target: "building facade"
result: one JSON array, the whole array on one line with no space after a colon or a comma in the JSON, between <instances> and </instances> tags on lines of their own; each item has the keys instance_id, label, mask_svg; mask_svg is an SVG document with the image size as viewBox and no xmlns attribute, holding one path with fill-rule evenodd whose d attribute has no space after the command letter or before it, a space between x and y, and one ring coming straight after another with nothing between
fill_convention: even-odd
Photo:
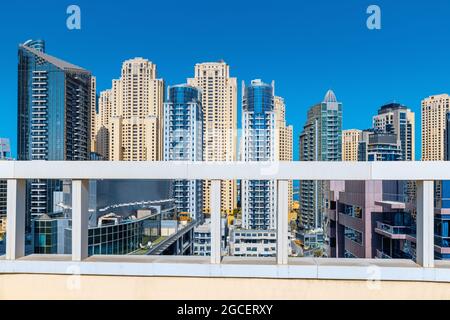
<instances>
[{"instance_id":1,"label":"building facade","mask_svg":"<svg viewBox=\"0 0 450 320\"><path fill-rule=\"evenodd\" d=\"M307 120L300 137L300 161L342 161L342 124L343 108L342 103L338 102L336 97L333 91L329 90L322 102L310 108L308 112ZM324 206L325 206L323 195L327 187L326 183L317 181L300 181L300 226L305 229L318 229L322 228Z\"/></svg>"},{"instance_id":2,"label":"building facade","mask_svg":"<svg viewBox=\"0 0 450 320\"><path fill-rule=\"evenodd\" d=\"M112 90L106 90L101 92L98 100L98 112L96 115L96 129L95 140L96 146L95 151L102 156L105 160L109 160L109 149L110 151L109 145L110 141L109 130L112 108Z\"/></svg>"},{"instance_id":3,"label":"building facade","mask_svg":"<svg viewBox=\"0 0 450 320\"><path fill-rule=\"evenodd\" d=\"M194 228L193 252L195 256L211 256L211 220L207 219L204 223ZM221 218L221 249L223 254L226 254L227 248L228 226L228 222L226 218Z\"/></svg>"},{"instance_id":4,"label":"building facade","mask_svg":"<svg viewBox=\"0 0 450 320\"><path fill-rule=\"evenodd\" d=\"M7 213L7 181L5 180L0 180L0 219L5 218ZM9 139L4 138L0 138L0 161L11 160L12 160L10 143ZM0 229L0 234L2 234L2 232Z\"/></svg>"},{"instance_id":5,"label":"building facade","mask_svg":"<svg viewBox=\"0 0 450 320\"><path fill-rule=\"evenodd\" d=\"M33 220L33 232L32 232L34 239L33 245L35 254L58 254L58 220L51 218L46 214L45 214Z\"/></svg>"},{"instance_id":6,"label":"building facade","mask_svg":"<svg viewBox=\"0 0 450 320\"><path fill-rule=\"evenodd\" d=\"M188 84L201 89L202 93L203 125L204 123L203 134L204 138L203 149L204 161L236 161L237 155L237 79L230 77L230 67L224 61L218 62L199 63L195 67L195 74L194 78L188 79ZM232 215L237 205L236 181L222 181L221 205L223 214ZM203 186L204 190L203 195L203 209L206 214L210 214L210 181L205 181Z\"/></svg>"},{"instance_id":7,"label":"building facade","mask_svg":"<svg viewBox=\"0 0 450 320\"><path fill-rule=\"evenodd\" d=\"M450 260L450 181L442 181L439 183L441 190L436 199L435 210L435 258L438 260ZM445 161L450 161L450 112L448 112L446 116L445 143Z\"/></svg>"},{"instance_id":8,"label":"building facade","mask_svg":"<svg viewBox=\"0 0 450 320\"><path fill-rule=\"evenodd\" d=\"M391 103L381 107L378 112L378 115L373 117L373 127L375 131L391 134L396 136L401 149L403 161L415 161L415 114L409 109L407 107L397 103Z\"/></svg>"},{"instance_id":9,"label":"building facade","mask_svg":"<svg viewBox=\"0 0 450 320\"><path fill-rule=\"evenodd\" d=\"M124 219L118 219L109 223L101 223L97 226L89 228L88 233L89 244L88 245L88 252L89 256L96 255L131 255L129 254L139 255L140 250L146 251L149 244L159 238L161 233L161 214L147 214L141 217L132 217ZM72 232L71 225L64 231L65 254L71 254Z\"/></svg>"},{"instance_id":10,"label":"building facade","mask_svg":"<svg viewBox=\"0 0 450 320\"><path fill-rule=\"evenodd\" d=\"M164 82L157 78L157 66L150 61L142 58L135 58L124 62L122 67L121 78L113 81L111 90L100 93L99 112L97 116L99 120L97 135L98 147L96 151L111 161L161 161L163 157L163 128L162 124L163 110Z\"/></svg>"},{"instance_id":11,"label":"building facade","mask_svg":"<svg viewBox=\"0 0 450 320\"><path fill-rule=\"evenodd\" d=\"M444 134L446 126L446 116L448 111L450 111L450 96L447 94L441 94L428 97L422 101L422 161L443 161L445 157Z\"/></svg>"},{"instance_id":12,"label":"building facade","mask_svg":"<svg viewBox=\"0 0 450 320\"><path fill-rule=\"evenodd\" d=\"M344 130L342 134L342 161L354 162L358 160L358 149L359 143L362 137L362 130L352 129L350 130Z\"/></svg>"},{"instance_id":13,"label":"building facade","mask_svg":"<svg viewBox=\"0 0 450 320\"><path fill-rule=\"evenodd\" d=\"M348 258L415 259L416 243L416 229L411 213L412 208L403 201L404 182L390 181L353 181L339 182L333 181L330 187L330 204L326 214L330 223L327 229L327 257Z\"/></svg>"},{"instance_id":14,"label":"building facade","mask_svg":"<svg viewBox=\"0 0 450 320\"><path fill-rule=\"evenodd\" d=\"M400 142L397 138L397 135L389 133L377 132L373 130L365 130L359 143L358 156L359 161L401 161L403 155L401 146Z\"/></svg>"},{"instance_id":15,"label":"building facade","mask_svg":"<svg viewBox=\"0 0 450 320\"><path fill-rule=\"evenodd\" d=\"M203 129L202 98L200 90L190 85L178 85L169 87L167 100L164 105L164 161L203 161ZM173 186L173 195L177 208L178 213L188 213L193 220L201 221L203 217L202 204L203 182L198 180L186 181L188 180L176 180Z\"/></svg>"},{"instance_id":16,"label":"building facade","mask_svg":"<svg viewBox=\"0 0 450 320\"><path fill-rule=\"evenodd\" d=\"M253 80L249 86L243 84L242 119L242 126L243 130L242 139L242 161L247 162L275 162L279 159L278 134L276 124L274 83L271 85L264 83L260 80ZM275 199L276 186L274 181L248 181L243 180L241 185L242 189L242 227L245 229L268 230L276 230L276 197ZM269 166L267 170L272 170Z\"/></svg>"},{"instance_id":17,"label":"building facade","mask_svg":"<svg viewBox=\"0 0 450 320\"><path fill-rule=\"evenodd\" d=\"M92 82L91 73L79 67L46 54L44 41L29 41L19 47L18 86L18 160L37 160L80 161L89 160L91 137L90 132L91 92ZM27 213L33 217L42 215L52 211L53 205L53 193L61 190L61 181L34 180L28 183L27 190Z\"/></svg>"},{"instance_id":18,"label":"building facade","mask_svg":"<svg viewBox=\"0 0 450 320\"><path fill-rule=\"evenodd\" d=\"M415 189L414 183L403 181L352 181L342 182L332 181L330 191L327 195L328 203L326 216L327 226L327 254L332 257L349 258L388 258L415 259L416 239L416 231L414 218L415 202L409 200ZM392 103L381 107L378 113L373 119L373 128L361 132L358 147L358 161L414 161L415 143L415 115L405 106L396 103Z\"/></svg>"},{"instance_id":19,"label":"building facade","mask_svg":"<svg viewBox=\"0 0 450 320\"><path fill-rule=\"evenodd\" d=\"M276 249L277 237L276 231L270 230L263 231L261 230L247 230L235 229L231 231L230 238L230 252L231 256L244 257L276 257Z\"/></svg>"},{"instance_id":20,"label":"building facade","mask_svg":"<svg viewBox=\"0 0 450 320\"><path fill-rule=\"evenodd\" d=\"M284 99L282 97L274 96L274 109L276 121L276 127L278 132L277 136L278 140L277 144L278 146L278 161L293 161L293 126L287 125L286 120L286 107ZM293 184L292 180L289 184L289 212L292 212L293 208Z\"/></svg>"},{"instance_id":21,"label":"building facade","mask_svg":"<svg viewBox=\"0 0 450 320\"><path fill-rule=\"evenodd\" d=\"M92 75L91 80L91 93L90 120L90 152L94 153L96 152L96 148L97 122L97 102L98 98L97 97L97 93L96 89L97 85L96 77Z\"/></svg>"},{"instance_id":22,"label":"building facade","mask_svg":"<svg viewBox=\"0 0 450 320\"><path fill-rule=\"evenodd\" d=\"M450 96L447 94L442 94L438 95L434 95L427 98L422 101L422 161L444 161L446 150L445 143L447 114L450 110ZM437 199L442 198L442 186L440 182L436 182L435 187L435 195Z\"/></svg>"}]
</instances>

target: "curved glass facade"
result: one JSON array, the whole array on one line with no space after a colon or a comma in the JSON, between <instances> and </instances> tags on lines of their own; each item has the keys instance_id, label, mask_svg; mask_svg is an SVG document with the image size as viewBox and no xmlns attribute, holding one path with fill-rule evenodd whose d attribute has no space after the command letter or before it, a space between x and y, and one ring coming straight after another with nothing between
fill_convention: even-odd
<instances>
[{"instance_id":1,"label":"curved glass facade","mask_svg":"<svg viewBox=\"0 0 450 320\"><path fill-rule=\"evenodd\" d=\"M246 87L245 90L243 104L243 110L249 112L261 113L273 111L274 109L274 99L273 88L271 85L258 81L252 81L251 86Z\"/></svg>"},{"instance_id":2,"label":"curved glass facade","mask_svg":"<svg viewBox=\"0 0 450 320\"><path fill-rule=\"evenodd\" d=\"M117 224L106 225L93 228L89 228L88 235L88 253L90 256L95 255L124 255L137 253L142 250L149 242L153 242L159 238L161 234L161 214L153 214L143 218L133 220L129 219ZM65 230L65 238L64 242L66 255L72 252L71 248L72 238L72 231L70 227Z\"/></svg>"},{"instance_id":3,"label":"curved glass facade","mask_svg":"<svg viewBox=\"0 0 450 320\"><path fill-rule=\"evenodd\" d=\"M45 52L45 41L41 40L30 40L26 42L25 41L24 46L25 46L29 47L41 52Z\"/></svg>"},{"instance_id":4,"label":"curved glass facade","mask_svg":"<svg viewBox=\"0 0 450 320\"><path fill-rule=\"evenodd\" d=\"M201 98L201 91L197 88L186 84L169 87L168 92L168 97L164 107L164 161L203 161L203 116ZM176 180L173 185L173 195L178 213L188 213L193 220L199 221L203 220L203 213L202 204L203 200L202 193L203 184L202 181L196 181Z\"/></svg>"},{"instance_id":5,"label":"curved glass facade","mask_svg":"<svg viewBox=\"0 0 450 320\"><path fill-rule=\"evenodd\" d=\"M249 161L253 162L264 161L276 161L276 141L275 134L276 128L274 106L275 99L273 86L264 83L260 80L253 80L250 86L244 88L243 105L243 161ZM273 181L262 181L252 180L252 181L242 181L243 215L243 229L266 230L274 230L276 225L275 220L275 186Z\"/></svg>"},{"instance_id":6,"label":"curved glass facade","mask_svg":"<svg viewBox=\"0 0 450 320\"><path fill-rule=\"evenodd\" d=\"M175 104L197 103L201 103L201 94L199 89L192 86L186 85L179 85L177 86L173 86L169 88L168 102Z\"/></svg>"}]
</instances>

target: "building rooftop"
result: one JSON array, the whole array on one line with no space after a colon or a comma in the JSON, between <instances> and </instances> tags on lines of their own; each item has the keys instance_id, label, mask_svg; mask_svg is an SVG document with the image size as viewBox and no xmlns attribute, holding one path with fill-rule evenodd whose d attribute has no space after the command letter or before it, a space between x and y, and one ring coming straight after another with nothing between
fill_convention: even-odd
<instances>
[{"instance_id":1,"label":"building rooftop","mask_svg":"<svg viewBox=\"0 0 450 320\"><path fill-rule=\"evenodd\" d=\"M207 219L206 219L204 224L200 225L196 227L195 226L194 232L202 233L206 233L211 232L211 220Z\"/></svg>"},{"instance_id":2,"label":"building rooftop","mask_svg":"<svg viewBox=\"0 0 450 320\"><path fill-rule=\"evenodd\" d=\"M71 70L80 72L89 73L91 73L90 72L80 67L62 60L32 48L25 45L21 45L22 48L24 48L38 57L54 65L58 68L62 70L67 71Z\"/></svg>"},{"instance_id":3,"label":"building rooftop","mask_svg":"<svg viewBox=\"0 0 450 320\"><path fill-rule=\"evenodd\" d=\"M407 107L399 103L393 102L382 106L379 111L378 114L379 115L383 114L387 112L398 110L406 110L407 108Z\"/></svg>"},{"instance_id":4,"label":"building rooftop","mask_svg":"<svg viewBox=\"0 0 450 320\"><path fill-rule=\"evenodd\" d=\"M324 101L326 103L336 103L337 101L336 95L335 94L332 90L328 90L325 96Z\"/></svg>"}]
</instances>

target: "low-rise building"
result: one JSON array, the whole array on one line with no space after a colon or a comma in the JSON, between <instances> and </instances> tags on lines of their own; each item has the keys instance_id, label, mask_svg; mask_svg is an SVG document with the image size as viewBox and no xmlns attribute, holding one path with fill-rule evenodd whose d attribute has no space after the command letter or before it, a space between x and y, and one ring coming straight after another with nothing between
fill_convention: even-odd
<instances>
[{"instance_id":1,"label":"low-rise building","mask_svg":"<svg viewBox=\"0 0 450 320\"><path fill-rule=\"evenodd\" d=\"M276 231L268 230L255 230L233 229L230 235L230 253L232 256L249 257L276 257L277 235Z\"/></svg>"},{"instance_id":2,"label":"low-rise building","mask_svg":"<svg viewBox=\"0 0 450 320\"><path fill-rule=\"evenodd\" d=\"M211 220L206 218L205 223L198 226L194 229L194 255L199 256L211 256ZM225 253L227 248L228 226L227 219L223 218L221 221L221 243L222 253Z\"/></svg>"}]
</instances>

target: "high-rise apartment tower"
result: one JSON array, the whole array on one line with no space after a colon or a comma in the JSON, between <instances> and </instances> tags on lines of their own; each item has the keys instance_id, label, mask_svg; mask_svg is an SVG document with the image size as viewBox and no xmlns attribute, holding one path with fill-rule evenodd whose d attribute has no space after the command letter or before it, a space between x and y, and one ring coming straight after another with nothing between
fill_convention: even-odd
<instances>
[{"instance_id":1,"label":"high-rise apartment tower","mask_svg":"<svg viewBox=\"0 0 450 320\"><path fill-rule=\"evenodd\" d=\"M229 161L236 161L237 157L237 79L230 77L230 67L224 61L219 62L201 63L195 66L195 74L194 78L188 80L188 84L201 89L202 93L202 97L204 142L203 149L204 161L214 161L218 162ZM236 181L224 181L222 184L221 201L223 214L231 215L237 206L237 194ZM204 204L203 209L205 213L210 214L210 182L205 181L204 185L203 200Z\"/></svg>"}]
</instances>

